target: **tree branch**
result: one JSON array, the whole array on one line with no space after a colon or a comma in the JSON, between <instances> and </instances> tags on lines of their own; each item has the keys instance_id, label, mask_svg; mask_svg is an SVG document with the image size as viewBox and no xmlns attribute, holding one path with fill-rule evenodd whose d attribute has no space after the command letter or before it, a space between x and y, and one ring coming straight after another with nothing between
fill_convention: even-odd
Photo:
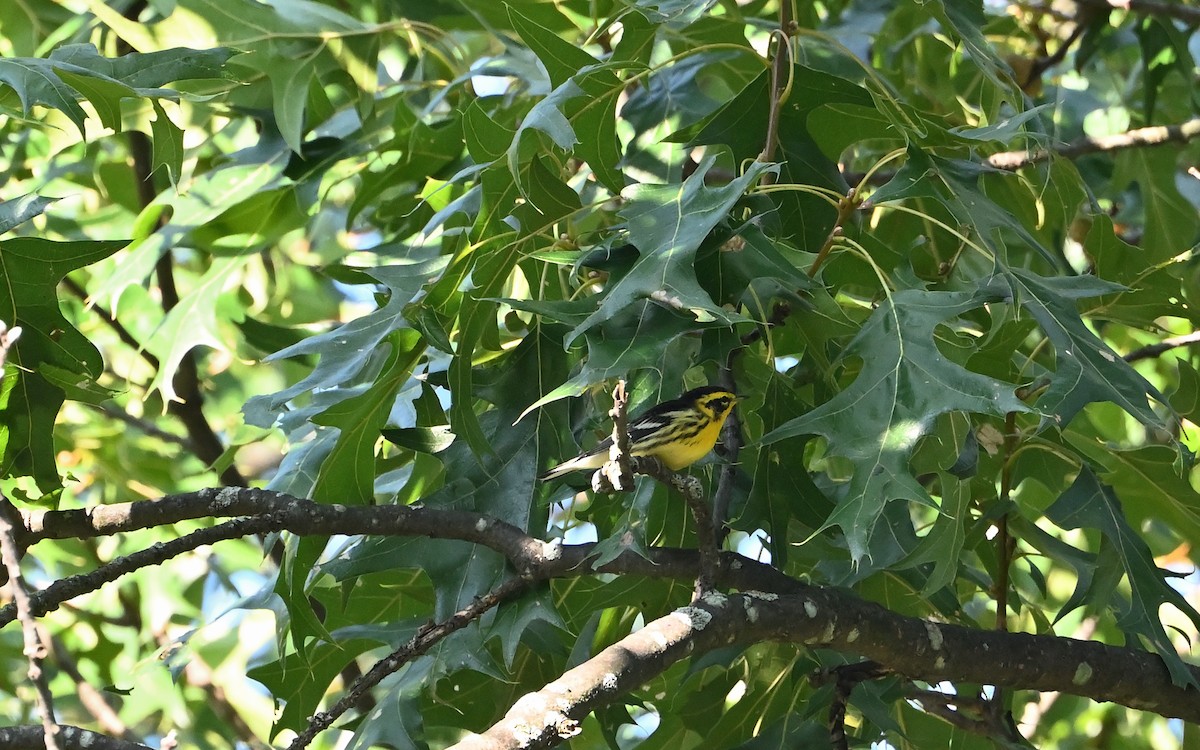
<instances>
[{"instance_id":1,"label":"tree branch","mask_svg":"<svg viewBox=\"0 0 1200 750\"><path fill-rule=\"evenodd\" d=\"M23 636L23 653L27 661L27 676L34 688L38 709L42 722L42 746L47 750L58 750L57 736L61 730L55 720L52 697L42 667L47 651L39 636L37 622L31 610L28 595L20 568L20 552L15 537L15 523L16 509L0 494L0 554L7 572L14 603L15 617L20 622Z\"/></svg>"},{"instance_id":2,"label":"tree branch","mask_svg":"<svg viewBox=\"0 0 1200 750\"><path fill-rule=\"evenodd\" d=\"M170 559L203 546L248 535L265 533L279 529L282 520L270 515L243 518L205 529L120 557L87 573L57 580L29 597L30 611L36 617L51 612L66 601L98 589L104 585L138 569L160 564ZM10 604L0 608L0 629L16 618L16 607Z\"/></svg>"},{"instance_id":3,"label":"tree branch","mask_svg":"<svg viewBox=\"0 0 1200 750\"><path fill-rule=\"evenodd\" d=\"M60 725L59 746L62 750L151 750L147 745L118 739L99 733L73 726ZM26 725L0 728L0 746L8 750L44 750L45 746L42 739L41 727Z\"/></svg>"},{"instance_id":4,"label":"tree branch","mask_svg":"<svg viewBox=\"0 0 1200 750\"><path fill-rule=\"evenodd\" d=\"M1053 155L1071 158L1093 153L1115 151L1129 148L1155 146L1171 143L1185 143L1200 135L1200 118L1195 118L1180 124L1167 126L1153 126L1136 129L1115 135L1083 138L1058 148L1039 148L1031 151L1021 150L995 153L985 159L986 164L1000 170L1013 171L1047 160Z\"/></svg>"},{"instance_id":5,"label":"tree branch","mask_svg":"<svg viewBox=\"0 0 1200 750\"><path fill-rule=\"evenodd\" d=\"M675 490L685 499L696 523L699 561L699 571L695 581L694 601L715 588L718 564L718 550L713 520L702 485L696 477L671 471L655 458L632 457L633 471L647 475Z\"/></svg>"},{"instance_id":6,"label":"tree branch","mask_svg":"<svg viewBox=\"0 0 1200 750\"><path fill-rule=\"evenodd\" d=\"M849 750L849 742L845 730L845 718L848 702L855 686L861 682L879 679L890 674L888 670L878 663L869 660L837 666L820 672L809 677L813 685L821 685L832 681L834 685L834 695L830 705L829 718L830 741L835 750Z\"/></svg>"},{"instance_id":7,"label":"tree branch","mask_svg":"<svg viewBox=\"0 0 1200 750\"><path fill-rule=\"evenodd\" d=\"M1195 331L1189 334L1168 338L1160 342L1142 347L1130 352L1124 356L1125 361L1130 363L1158 356L1172 349L1190 345L1200 343L1200 331Z\"/></svg>"},{"instance_id":8,"label":"tree branch","mask_svg":"<svg viewBox=\"0 0 1200 750\"><path fill-rule=\"evenodd\" d=\"M983 631L903 617L833 590L817 589L801 594L780 596L753 591L726 597L715 593L654 621L538 690L519 699L502 719L481 735L472 735L453 747L457 750L492 750L553 747L579 732L579 722L591 711L616 699L657 676L682 658L731 644L777 640L859 654L909 678L932 682L949 680L1071 692L1093 696L1102 689L1109 700L1193 721L1200 718L1200 692L1172 685L1166 667L1157 656L1085 641L994 631ZM1048 656L1047 640L1061 641Z\"/></svg>"},{"instance_id":9,"label":"tree branch","mask_svg":"<svg viewBox=\"0 0 1200 750\"><path fill-rule=\"evenodd\" d=\"M755 622L745 622L744 612L735 628L742 642L771 639L826 646L844 653L874 660L898 674L930 682L946 680L990 684L1013 689L1054 690L1200 722L1200 692L1175 686L1160 656L1145 651L1062 637L975 629L900 615L845 591L804 584L770 567L731 552L718 555L714 577L722 587L774 592L756 597L731 597L752 607ZM694 578L701 566L698 551L656 548L647 557L627 552L594 570L589 557L594 546L545 543L498 519L462 511L404 506L351 507L319 504L274 492L245 488L220 488L126 504L65 511L29 511L24 514L24 540L103 535L204 516L271 515L279 528L298 534L419 535L478 543L504 554L520 575L534 580L604 573L623 573L653 577ZM1200 667L1190 667L1193 675L1200 681ZM724 599L711 593L703 601Z\"/></svg>"},{"instance_id":10,"label":"tree branch","mask_svg":"<svg viewBox=\"0 0 1200 750\"><path fill-rule=\"evenodd\" d=\"M327 711L311 716L309 726L289 744L288 750L301 750L309 745L318 734L328 728L342 715L357 704L367 692L385 678L453 633L481 617L488 611L524 593L529 586L529 581L521 578L512 578L473 602L441 623L429 623L421 628L409 642L378 662L364 675L353 683L340 700Z\"/></svg>"}]
</instances>

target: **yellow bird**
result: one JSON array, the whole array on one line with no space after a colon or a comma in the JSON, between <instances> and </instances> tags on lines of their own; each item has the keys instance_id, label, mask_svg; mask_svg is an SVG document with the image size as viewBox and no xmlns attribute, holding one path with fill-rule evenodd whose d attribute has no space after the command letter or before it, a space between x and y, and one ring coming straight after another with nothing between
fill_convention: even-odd
<instances>
[{"instance_id":1,"label":"yellow bird","mask_svg":"<svg viewBox=\"0 0 1200 750\"><path fill-rule=\"evenodd\" d=\"M689 391L678 398L658 404L629 421L630 453L634 456L649 456L657 458L670 470L676 471L694 463L710 452L715 445L722 427L738 400L736 395L722 387L706 386ZM594 448L556 466L538 477L543 481L556 478L572 471L598 469L608 460L610 448L613 442L611 436L598 443Z\"/></svg>"}]
</instances>

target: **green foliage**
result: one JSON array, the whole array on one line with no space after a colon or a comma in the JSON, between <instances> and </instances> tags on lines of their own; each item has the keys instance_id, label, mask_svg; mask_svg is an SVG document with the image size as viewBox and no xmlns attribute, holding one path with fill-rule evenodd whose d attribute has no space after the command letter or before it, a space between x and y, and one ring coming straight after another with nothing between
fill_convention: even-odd
<instances>
[{"instance_id":1,"label":"green foliage","mask_svg":"<svg viewBox=\"0 0 1200 750\"><path fill-rule=\"evenodd\" d=\"M255 485L343 506L413 505L486 514L541 539L598 541L587 566L664 546L696 547L696 525L681 500L644 477L633 494L585 499L565 483L537 484L536 474L608 434L611 384L627 379L635 410L730 373L741 395L742 446L732 473L731 546L812 583L842 586L900 613L991 629L1002 606L1010 629L1130 644L1159 654L1180 684L1200 626L1194 578L1176 579L1196 562L1199 349L1184 347L1127 362L1122 355L1194 329L1199 190L1186 169L1200 157L1194 142L1062 156L1061 142L1194 117L1194 25L1110 8L1081 18L1078 38L1052 14L962 0L925 3L801 3L781 66L778 2L649 2L184 0L135 4L136 18L96 1L75 17L54 2L23 2L0 32L0 321L23 328L0 385L3 494L24 509L91 506L211 487L230 468ZM138 738L175 731L192 746L277 742L343 694L347 666L364 667L513 575L503 556L481 544L433 538L282 535L283 559L263 561L259 540L233 541L128 576L47 617L47 625ZM692 581L578 574L502 606L443 640L374 690L375 705L339 725L352 747L438 748L496 722L517 699L689 599ZM832 691L806 679L843 655L763 642L678 664L583 722L578 747L791 747L821 744ZM1075 748L1090 724L1123 725L1123 748L1160 747L1174 732L1162 716L1065 698L1050 707L1026 690L1004 697L1035 746ZM899 679L860 685L849 699L853 741L912 748L991 745L909 702ZM101 540L42 542L24 563L38 586L193 530L195 522ZM0 634L0 707L9 723L33 722L15 626ZM712 497L726 458L721 451L690 469ZM1009 173L989 156L1029 148L1052 152ZM79 702L63 701L64 723L95 725ZM57 695L75 690L65 669L50 681ZM1073 45L1060 64L1036 69L1063 44Z\"/></svg>"}]
</instances>

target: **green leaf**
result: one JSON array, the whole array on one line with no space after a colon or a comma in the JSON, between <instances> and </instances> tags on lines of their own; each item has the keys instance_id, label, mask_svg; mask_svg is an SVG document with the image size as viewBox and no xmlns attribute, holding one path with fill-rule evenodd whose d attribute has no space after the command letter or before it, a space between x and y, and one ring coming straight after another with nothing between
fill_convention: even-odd
<instances>
[{"instance_id":1,"label":"green leaf","mask_svg":"<svg viewBox=\"0 0 1200 750\"><path fill-rule=\"evenodd\" d=\"M160 389L166 399L176 399L173 377L184 357L196 347L206 346L221 351L227 351L226 336L220 328L218 316L220 301L233 277L244 268L250 259L243 257L217 258L207 271L170 311L156 330L144 343L146 350L154 354L161 363L150 385L150 389Z\"/></svg>"},{"instance_id":2,"label":"green leaf","mask_svg":"<svg viewBox=\"0 0 1200 750\"><path fill-rule=\"evenodd\" d=\"M563 84L581 69L600 62L580 47L564 39L557 33L538 23L518 10L517 6L509 5L508 12L513 28L529 48L534 52L545 67L550 77L552 86L557 87Z\"/></svg>"},{"instance_id":3,"label":"green leaf","mask_svg":"<svg viewBox=\"0 0 1200 750\"><path fill-rule=\"evenodd\" d=\"M427 453L438 453L446 449L453 443L455 437L447 424L439 427L421 427L389 428L381 430L383 437L395 445L412 450Z\"/></svg>"},{"instance_id":4,"label":"green leaf","mask_svg":"<svg viewBox=\"0 0 1200 750\"><path fill-rule=\"evenodd\" d=\"M709 233L728 213L749 187L770 165L755 163L740 177L721 187L709 188L703 179L714 162L710 157L682 185L636 186L625 191L627 202L621 213L627 223L629 240L641 253L632 270L608 290L598 309L567 336L567 344L589 329L611 318L640 300L647 299L689 316L702 323L715 320L728 324L741 320L741 316L727 311L716 304L696 280L694 265L695 253Z\"/></svg>"},{"instance_id":5,"label":"green leaf","mask_svg":"<svg viewBox=\"0 0 1200 750\"><path fill-rule=\"evenodd\" d=\"M256 197L259 193L286 183L283 173L287 163L287 150L267 147L261 150L250 149L227 163L197 176L175 194L162 193L146 211L161 211L164 204L172 207L171 219L143 240L130 245L119 266L91 289L91 297L107 303L111 308L127 286L142 283L153 270L160 257L170 248L182 243L195 231L202 229L222 215L229 208ZM256 247L242 248L245 253L256 252Z\"/></svg>"},{"instance_id":6,"label":"green leaf","mask_svg":"<svg viewBox=\"0 0 1200 750\"><path fill-rule=\"evenodd\" d=\"M1047 518L1061 528L1068 530L1090 528L1099 530L1107 544L1101 546L1100 556L1113 555L1128 579L1132 596L1129 610L1119 614L1118 623L1122 628L1145 639L1165 662L1175 684L1196 686L1196 681L1168 636L1158 615L1161 605L1170 604L1188 617L1195 625L1200 626L1200 615L1166 579L1164 572L1159 569L1145 543L1130 526L1122 511L1121 504L1112 488L1102 484L1090 468L1084 465L1074 483L1046 512Z\"/></svg>"},{"instance_id":7,"label":"green leaf","mask_svg":"<svg viewBox=\"0 0 1200 750\"><path fill-rule=\"evenodd\" d=\"M541 157L534 157L529 166L529 175L527 181L527 202L517 206L513 213L520 223L523 234L529 235L544 233L557 222L574 214L582 208L579 196L574 190L546 167Z\"/></svg>"},{"instance_id":8,"label":"green leaf","mask_svg":"<svg viewBox=\"0 0 1200 750\"><path fill-rule=\"evenodd\" d=\"M1029 410L1016 396L1012 385L967 370L943 357L935 342L938 325L1000 298L984 289L973 292L930 292L910 290L893 294L872 315L842 355L863 357L862 368L852 384L826 403L764 436L764 444L808 433L826 436L831 454L850 458L855 468L846 493L823 527L841 526L856 565L870 557L875 546L886 542L876 536L876 527L887 503L896 498L931 504L931 499L909 471L908 459L918 439L932 428L936 416L953 411L998 415Z\"/></svg>"},{"instance_id":9,"label":"green leaf","mask_svg":"<svg viewBox=\"0 0 1200 750\"><path fill-rule=\"evenodd\" d=\"M169 179L172 185L176 184L180 177L184 153L183 144L183 131L172 122L157 99L152 101L155 117L151 123L152 135L152 156L153 170L157 171L160 167L165 167Z\"/></svg>"},{"instance_id":10,"label":"green leaf","mask_svg":"<svg viewBox=\"0 0 1200 750\"><path fill-rule=\"evenodd\" d=\"M51 383L40 371L45 364L53 367L52 376L59 382L72 375L79 386L89 390L104 370L100 352L62 313L56 288L68 273L108 257L127 244L123 241L88 241L56 242L39 238L16 238L0 242L0 319L10 327L21 326L23 333L9 355L6 376L8 399L0 411L0 453L3 457L2 476L32 476L44 493L61 487L55 463L54 425L65 396L64 389Z\"/></svg>"},{"instance_id":11,"label":"green leaf","mask_svg":"<svg viewBox=\"0 0 1200 750\"><path fill-rule=\"evenodd\" d=\"M802 461L809 438L800 436L781 439L758 449L751 475L751 484L744 517L732 519L734 527L751 532L761 525L770 533L771 562L781 569L786 569L789 549L789 527L793 518L811 529L819 528L835 506L817 487ZM750 409L751 403L738 407L744 420L761 420L761 430L767 434L801 416L805 410L804 405L783 379L772 373L764 387L755 388L763 393L762 408Z\"/></svg>"},{"instance_id":12,"label":"green leaf","mask_svg":"<svg viewBox=\"0 0 1200 750\"><path fill-rule=\"evenodd\" d=\"M498 160L504 156L513 142L516 132L496 122L482 107L479 99L471 101L463 115L463 131L468 152L477 164L489 164Z\"/></svg>"},{"instance_id":13,"label":"green leaf","mask_svg":"<svg viewBox=\"0 0 1200 750\"><path fill-rule=\"evenodd\" d=\"M1014 96L1015 87L1010 68L1000 56L996 48L983 34L986 21L982 0L937 0L924 7L941 22L944 28L956 35L965 48L969 59L1007 96Z\"/></svg>"},{"instance_id":14,"label":"green leaf","mask_svg":"<svg viewBox=\"0 0 1200 750\"><path fill-rule=\"evenodd\" d=\"M233 49L219 48L201 51L180 49L165 50L142 54L133 53L117 58L103 58L91 44L64 45L51 53L48 59L28 58L8 58L0 60L0 82L7 84L17 93L26 115L34 105L43 104L63 112L86 138L84 123L87 115L77 102L82 94L92 102L105 126L120 130L120 99L129 96L158 97L176 94L156 88L170 82L190 78L224 77L223 65L234 53Z\"/></svg>"},{"instance_id":15,"label":"green leaf","mask_svg":"<svg viewBox=\"0 0 1200 750\"><path fill-rule=\"evenodd\" d=\"M1148 396L1164 404L1166 400L1159 391L1094 334L1076 311L1075 300L1117 291L1119 286L1089 276L1045 277L1020 269L1013 269L1005 276L1013 290L1014 300L1036 320L1053 344L1056 352L1056 368L1049 387L1036 404L1039 411L1053 415L1058 425L1067 425L1083 406L1094 401L1112 401L1148 427L1163 427L1162 419L1149 407Z\"/></svg>"},{"instance_id":16,"label":"green leaf","mask_svg":"<svg viewBox=\"0 0 1200 750\"><path fill-rule=\"evenodd\" d=\"M392 409L400 387L410 379L413 369L425 352L420 334L411 329L400 329L391 333L382 343L391 349L380 373L364 392L339 401L313 416L311 420L315 424L339 428L338 441L323 462L311 495L314 500L352 505L371 504L374 498L375 445Z\"/></svg>"},{"instance_id":17,"label":"green leaf","mask_svg":"<svg viewBox=\"0 0 1200 750\"><path fill-rule=\"evenodd\" d=\"M43 213L46 208L58 199L41 196L33 194L29 194L18 198L0 202L0 235L6 233L15 227Z\"/></svg>"},{"instance_id":18,"label":"green leaf","mask_svg":"<svg viewBox=\"0 0 1200 750\"><path fill-rule=\"evenodd\" d=\"M1166 523L1174 535L1183 540L1200 539L1200 494L1192 486L1186 475L1182 476L1178 450L1172 447L1150 445L1133 450L1114 450L1090 440L1079 439L1071 441L1099 467L1103 468L1098 477L1121 498L1122 504L1134 527L1143 529L1152 518Z\"/></svg>"},{"instance_id":19,"label":"green leaf","mask_svg":"<svg viewBox=\"0 0 1200 750\"><path fill-rule=\"evenodd\" d=\"M449 258L415 254L404 262L366 270L390 291L387 303L375 311L347 323L331 331L311 336L268 357L266 362L313 354L320 355L320 361L308 376L276 394L252 397L246 405L245 414L248 423L268 428L275 423L280 411L288 401L310 391L321 391L352 382L367 364L376 348L397 328L406 326L404 315L405 308L426 282L444 269Z\"/></svg>"}]
</instances>

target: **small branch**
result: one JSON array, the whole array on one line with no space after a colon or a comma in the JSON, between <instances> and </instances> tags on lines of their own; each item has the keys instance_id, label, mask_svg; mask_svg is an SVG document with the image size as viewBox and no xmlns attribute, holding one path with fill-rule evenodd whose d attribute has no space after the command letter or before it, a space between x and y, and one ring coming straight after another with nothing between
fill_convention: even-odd
<instances>
[{"instance_id":1,"label":"small branch","mask_svg":"<svg viewBox=\"0 0 1200 750\"><path fill-rule=\"evenodd\" d=\"M43 643L48 644L50 653L61 670L69 676L76 686L76 693L81 704L96 721L99 726L110 736L117 736L128 741L133 741L133 737L128 728L105 698L103 694L86 680L80 672L73 658L60 641L49 634L43 626L38 628Z\"/></svg>"},{"instance_id":2,"label":"small branch","mask_svg":"<svg viewBox=\"0 0 1200 750\"><path fill-rule=\"evenodd\" d=\"M109 311L97 303L94 302L87 306L115 333L120 340L140 356L155 369L160 368L160 362L156 356L146 350L143 346L123 324ZM63 279L62 284L70 293L86 303L89 296L86 290L77 282L68 276Z\"/></svg>"},{"instance_id":3,"label":"small branch","mask_svg":"<svg viewBox=\"0 0 1200 750\"><path fill-rule=\"evenodd\" d=\"M163 430L147 420L136 417L117 407L106 404L101 404L93 407L104 415L133 427L147 435L171 444L178 445L192 455L196 453L195 447L188 438Z\"/></svg>"},{"instance_id":4,"label":"small branch","mask_svg":"<svg viewBox=\"0 0 1200 750\"><path fill-rule=\"evenodd\" d=\"M631 461L634 472L650 476L678 492L686 501L696 522L699 560L699 570L695 585L693 601L697 600L715 588L717 569L719 565L717 544L712 515L701 482L695 477L670 471L655 458L632 457Z\"/></svg>"},{"instance_id":5,"label":"small branch","mask_svg":"<svg viewBox=\"0 0 1200 750\"><path fill-rule=\"evenodd\" d=\"M62 750L151 750L147 745L118 739L99 733L73 726L60 725L59 746ZM27 725L0 728L0 747L10 750L42 750L45 746L42 740L41 727Z\"/></svg>"},{"instance_id":6,"label":"small branch","mask_svg":"<svg viewBox=\"0 0 1200 750\"><path fill-rule=\"evenodd\" d=\"M35 689L38 710L42 720L43 746L48 750L58 750L57 736L61 731L55 720L52 697L42 667L47 651L39 636L36 619L31 610L20 567L20 552L15 539L16 523L12 520L16 512L7 499L0 496L0 555L7 571L17 619L21 625L23 636L23 653L27 660L27 676Z\"/></svg>"},{"instance_id":7,"label":"small branch","mask_svg":"<svg viewBox=\"0 0 1200 750\"><path fill-rule=\"evenodd\" d=\"M1011 559L1015 546L1015 540L1010 538L1008 526L1008 513L1004 512L997 521L996 549L997 559L997 578L994 589L996 604L995 626L996 630L1007 630L1008 595ZM1016 427L1015 412L1008 412L1005 417L1004 458L997 501L1007 508L1011 503L1012 474L1011 459L1015 454L1019 446L1019 434Z\"/></svg>"},{"instance_id":8,"label":"small branch","mask_svg":"<svg viewBox=\"0 0 1200 750\"><path fill-rule=\"evenodd\" d=\"M981 705L972 706L975 717L962 710L969 705L963 696L948 694L930 690L922 690L911 686L904 692L907 699L918 701L925 712L937 717L958 728L985 737L992 735L989 724L982 716L986 715L986 707Z\"/></svg>"},{"instance_id":9,"label":"small branch","mask_svg":"<svg viewBox=\"0 0 1200 750\"><path fill-rule=\"evenodd\" d=\"M996 698L987 699L920 689L908 684L905 689L905 699L918 701L924 711L958 728L989 739L999 748L1028 748L1033 747L1021 734L1007 713L996 713Z\"/></svg>"},{"instance_id":10,"label":"small branch","mask_svg":"<svg viewBox=\"0 0 1200 750\"><path fill-rule=\"evenodd\" d=\"M830 253L836 241L843 233L843 227L853 213L863 203L858 196L858 188L852 188L838 201L837 214L834 224L821 248L818 252L808 271L809 276L815 278L817 272Z\"/></svg>"},{"instance_id":11,"label":"small branch","mask_svg":"<svg viewBox=\"0 0 1200 750\"><path fill-rule=\"evenodd\" d=\"M613 420L612 445L609 450L609 459L593 476L592 485L595 492L630 492L634 486L634 474L630 464L631 458L628 430L626 382L621 378L613 392L613 406L608 413Z\"/></svg>"},{"instance_id":12,"label":"small branch","mask_svg":"<svg viewBox=\"0 0 1200 750\"><path fill-rule=\"evenodd\" d=\"M1087 28L1087 23L1076 23L1069 37L1060 43L1053 54L1034 60L1024 80L1020 84L1021 89L1029 94L1029 87L1039 82L1042 75L1048 70L1064 60L1068 52L1081 37Z\"/></svg>"},{"instance_id":13,"label":"small branch","mask_svg":"<svg viewBox=\"0 0 1200 750\"><path fill-rule=\"evenodd\" d=\"M790 39L791 13L791 0L784 0L780 5L780 28L772 31L770 39L776 42L776 52L771 69L770 95L767 130L764 146L758 160L765 163L773 162L778 142L778 131L781 108L787 97L787 87L781 85L781 80L790 79L791 55ZM771 170L763 174L761 182L765 185L774 184L777 175Z\"/></svg>"},{"instance_id":14,"label":"small branch","mask_svg":"<svg viewBox=\"0 0 1200 750\"><path fill-rule=\"evenodd\" d=\"M330 709L312 716L308 726L288 745L288 750L300 750L308 746L317 735L329 727L341 716L356 705L368 691L385 678L450 635L482 617L486 612L524 593L529 586L529 581L522 578L512 578L483 596L476 598L474 602L441 623L429 623L421 628L409 642L378 662L348 689L345 695Z\"/></svg>"},{"instance_id":15,"label":"small branch","mask_svg":"<svg viewBox=\"0 0 1200 750\"><path fill-rule=\"evenodd\" d=\"M868 660L851 664L842 665L821 671L809 677L809 681L814 685L821 685L834 681L834 695L831 703L828 720L831 746L837 750L849 750L849 744L845 729L845 716L850 696L855 686L862 682L878 679L890 674L890 670L876 662Z\"/></svg>"},{"instance_id":16,"label":"small branch","mask_svg":"<svg viewBox=\"0 0 1200 750\"><path fill-rule=\"evenodd\" d=\"M29 596L30 613L38 618L54 610L67 601L100 588L124 575L145 567L156 565L195 549L221 541L278 530L284 521L276 515L266 515L238 519L216 526L200 530L166 542L156 544L112 561L88 573L57 580L42 590ZM0 629L13 620L17 614L15 605L0 606Z\"/></svg>"},{"instance_id":17,"label":"small branch","mask_svg":"<svg viewBox=\"0 0 1200 750\"><path fill-rule=\"evenodd\" d=\"M1158 356L1172 349L1190 345L1200 343L1200 331L1195 331L1189 334L1165 339L1161 342L1145 346L1128 353L1124 356L1124 360L1130 363Z\"/></svg>"},{"instance_id":18,"label":"small branch","mask_svg":"<svg viewBox=\"0 0 1200 750\"><path fill-rule=\"evenodd\" d=\"M987 157L985 163L994 168L1007 171L1013 171L1047 160L1055 155L1066 158L1073 158L1093 153L1115 151L1129 148L1157 146L1172 143L1186 143L1200 135L1200 118L1196 118L1177 125L1144 127L1115 135L1083 138L1059 148L1000 152Z\"/></svg>"}]
</instances>

